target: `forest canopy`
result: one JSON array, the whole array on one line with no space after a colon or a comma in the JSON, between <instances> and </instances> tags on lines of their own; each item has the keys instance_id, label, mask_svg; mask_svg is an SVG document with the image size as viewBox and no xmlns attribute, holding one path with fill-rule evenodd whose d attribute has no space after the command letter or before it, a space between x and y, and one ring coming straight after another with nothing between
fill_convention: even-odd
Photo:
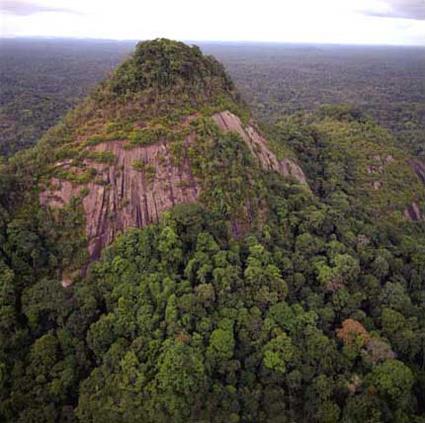
<instances>
[{"instance_id":1,"label":"forest canopy","mask_svg":"<svg viewBox=\"0 0 425 423\"><path fill-rule=\"evenodd\" d=\"M264 128L264 136L220 64L196 48L168 40L140 43L134 54L92 92L90 96L45 135L37 146L22 151L0 162L0 420L8 422L182 422L210 422L425 423L425 264L424 185L411 163L413 151L359 107L348 105L330 105L290 115L277 111ZM84 201L91 188L110 194L112 182L96 179L101 169L127 171L111 152L94 150L100 145L126 143L126 152L173 144L173 160L190 163L191 176L199 185L202 194L194 202L175 203L152 224L124 231L103 251L99 260L88 261L86 219ZM64 207L48 207L39 200L44 188L62 184L79 189ZM295 166L306 178L299 180L261 165L255 148L279 165ZM222 131L212 118L231 109L242 132ZM130 162L133 178L152 178L156 171L142 160ZM190 134L198 137L184 156L184 142ZM118 207L107 213L107 219L117 219ZM245 140L254 134L258 142L254 146ZM95 163L95 172L86 171L88 161Z\"/></svg>"}]
</instances>

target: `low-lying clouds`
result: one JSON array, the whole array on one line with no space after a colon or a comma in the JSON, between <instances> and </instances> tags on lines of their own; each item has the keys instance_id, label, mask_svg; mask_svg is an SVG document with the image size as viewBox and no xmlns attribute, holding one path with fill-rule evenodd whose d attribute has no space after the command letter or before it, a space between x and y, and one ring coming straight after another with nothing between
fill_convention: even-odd
<instances>
[{"instance_id":1,"label":"low-lying clouds","mask_svg":"<svg viewBox=\"0 0 425 423\"><path fill-rule=\"evenodd\" d=\"M425 0L382 0L374 7L370 9L366 7L363 13L370 16L384 17L408 19L421 20L425 20Z\"/></svg>"},{"instance_id":2,"label":"low-lying clouds","mask_svg":"<svg viewBox=\"0 0 425 423\"><path fill-rule=\"evenodd\" d=\"M42 5L38 3L30 2L23 0L0 0L0 12L7 14L19 16L28 16L39 13L44 12L68 13L73 14L80 14L80 12L70 9L60 7L48 6Z\"/></svg>"},{"instance_id":3,"label":"low-lying clouds","mask_svg":"<svg viewBox=\"0 0 425 423\"><path fill-rule=\"evenodd\" d=\"M125 39L145 39L165 37L183 40L248 41L357 44L425 45L425 0L238 0L217 0L211 1L189 0L122 0L118 2L110 0L0 0L0 37L31 36Z\"/></svg>"}]
</instances>

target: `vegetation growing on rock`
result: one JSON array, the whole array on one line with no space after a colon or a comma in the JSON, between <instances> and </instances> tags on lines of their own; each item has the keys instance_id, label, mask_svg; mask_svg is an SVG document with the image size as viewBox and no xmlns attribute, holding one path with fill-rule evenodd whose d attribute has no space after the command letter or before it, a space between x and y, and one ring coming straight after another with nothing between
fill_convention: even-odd
<instances>
[{"instance_id":1,"label":"vegetation growing on rock","mask_svg":"<svg viewBox=\"0 0 425 423\"><path fill-rule=\"evenodd\" d=\"M425 222L404 217L402 209L415 199L423 202L423 184L389 135L369 119L343 107L283 120L269 133L285 152L291 149L306 173L308 186L265 166L260 157L276 165L279 161L245 114L228 114L244 131L222 131L213 117L217 111L244 109L219 66L211 59L200 56L197 49L165 40L140 44L134 56L83 105L65 118L64 124L52 129L35 149L15 156L0 166L0 418L8 422L286 422L423 422L425 398L424 344L425 338ZM98 214L112 244L103 251L101 259L87 268L87 218ZM164 138L177 133L177 137L134 145L128 135L156 127ZM117 237L122 220L130 216L122 211L135 206L138 225ZM149 223L140 204L166 206L156 220ZM157 201L138 202L142 195L153 199L159 187L170 195ZM245 138L249 132L262 142L257 151ZM93 253L100 254L104 239L94 236ZM169 101L176 91L184 93L177 105ZM90 180L83 179L90 169L97 170ZM192 201L176 201L178 193ZM38 202L50 194L48 204ZM45 207L59 201L62 207Z\"/></svg>"}]
</instances>

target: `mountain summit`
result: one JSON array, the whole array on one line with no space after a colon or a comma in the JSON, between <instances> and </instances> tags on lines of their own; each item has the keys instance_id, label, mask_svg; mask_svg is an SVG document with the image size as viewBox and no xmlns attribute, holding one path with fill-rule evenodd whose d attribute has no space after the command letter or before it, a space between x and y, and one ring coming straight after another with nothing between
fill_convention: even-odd
<instances>
[{"instance_id":1,"label":"mountain summit","mask_svg":"<svg viewBox=\"0 0 425 423\"><path fill-rule=\"evenodd\" d=\"M142 227L157 221L164 212L177 204L199 202L210 210L227 216L233 233L238 236L250 226L260 221L267 209L266 191L262 175L267 171L275 172L305 185L307 181L301 168L282 151L274 152L251 117L248 109L240 100L223 68L215 59L203 55L198 47L191 47L179 42L160 39L140 43L131 57L127 60L77 109L68 115L63 126L52 129L41 145L52 159L40 196L43 205L58 209L68 205L75 199L80 200L84 213L89 255L92 259L99 257L102 248L111 243L118 234L131 227Z\"/></svg>"},{"instance_id":2,"label":"mountain summit","mask_svg":"<svg viewBox=\"0 0 425 423\"><path fill-rule=\"evenodd\" d=\"M222 65L212 56L204 56L198 46L190 46L183 43L164 39L142 42L138 44L133 55L118 68L106 84L114 94L121 96L134 95L141 92L145 94L147 89L151 89L162 92L187 93L198 99L203 96L205 100L210 100L213 96L224 94L232 95L234 91L233 83L226 74Z\"/></svg>"}]
</instances>

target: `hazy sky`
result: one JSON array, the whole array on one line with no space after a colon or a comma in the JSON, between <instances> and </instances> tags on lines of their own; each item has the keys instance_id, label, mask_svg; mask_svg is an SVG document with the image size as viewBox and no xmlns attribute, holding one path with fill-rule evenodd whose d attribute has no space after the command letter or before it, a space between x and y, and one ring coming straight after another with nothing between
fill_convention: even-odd
<instances>
[{"instance_id":1,"label":"hazy sky","mask_svg":"<svg viewBox=\"0 0 425 423\"><path fill-rule=\"evenodd\" d=\"M158 37L166 37L184 40L207 40L312 42L370 44L404 44L425 45L425 0L212 0L32 0L0 0L0 31L3 36L34 36L81 37L119 39L146 39Z\"/></svg>"}]
</instances>

